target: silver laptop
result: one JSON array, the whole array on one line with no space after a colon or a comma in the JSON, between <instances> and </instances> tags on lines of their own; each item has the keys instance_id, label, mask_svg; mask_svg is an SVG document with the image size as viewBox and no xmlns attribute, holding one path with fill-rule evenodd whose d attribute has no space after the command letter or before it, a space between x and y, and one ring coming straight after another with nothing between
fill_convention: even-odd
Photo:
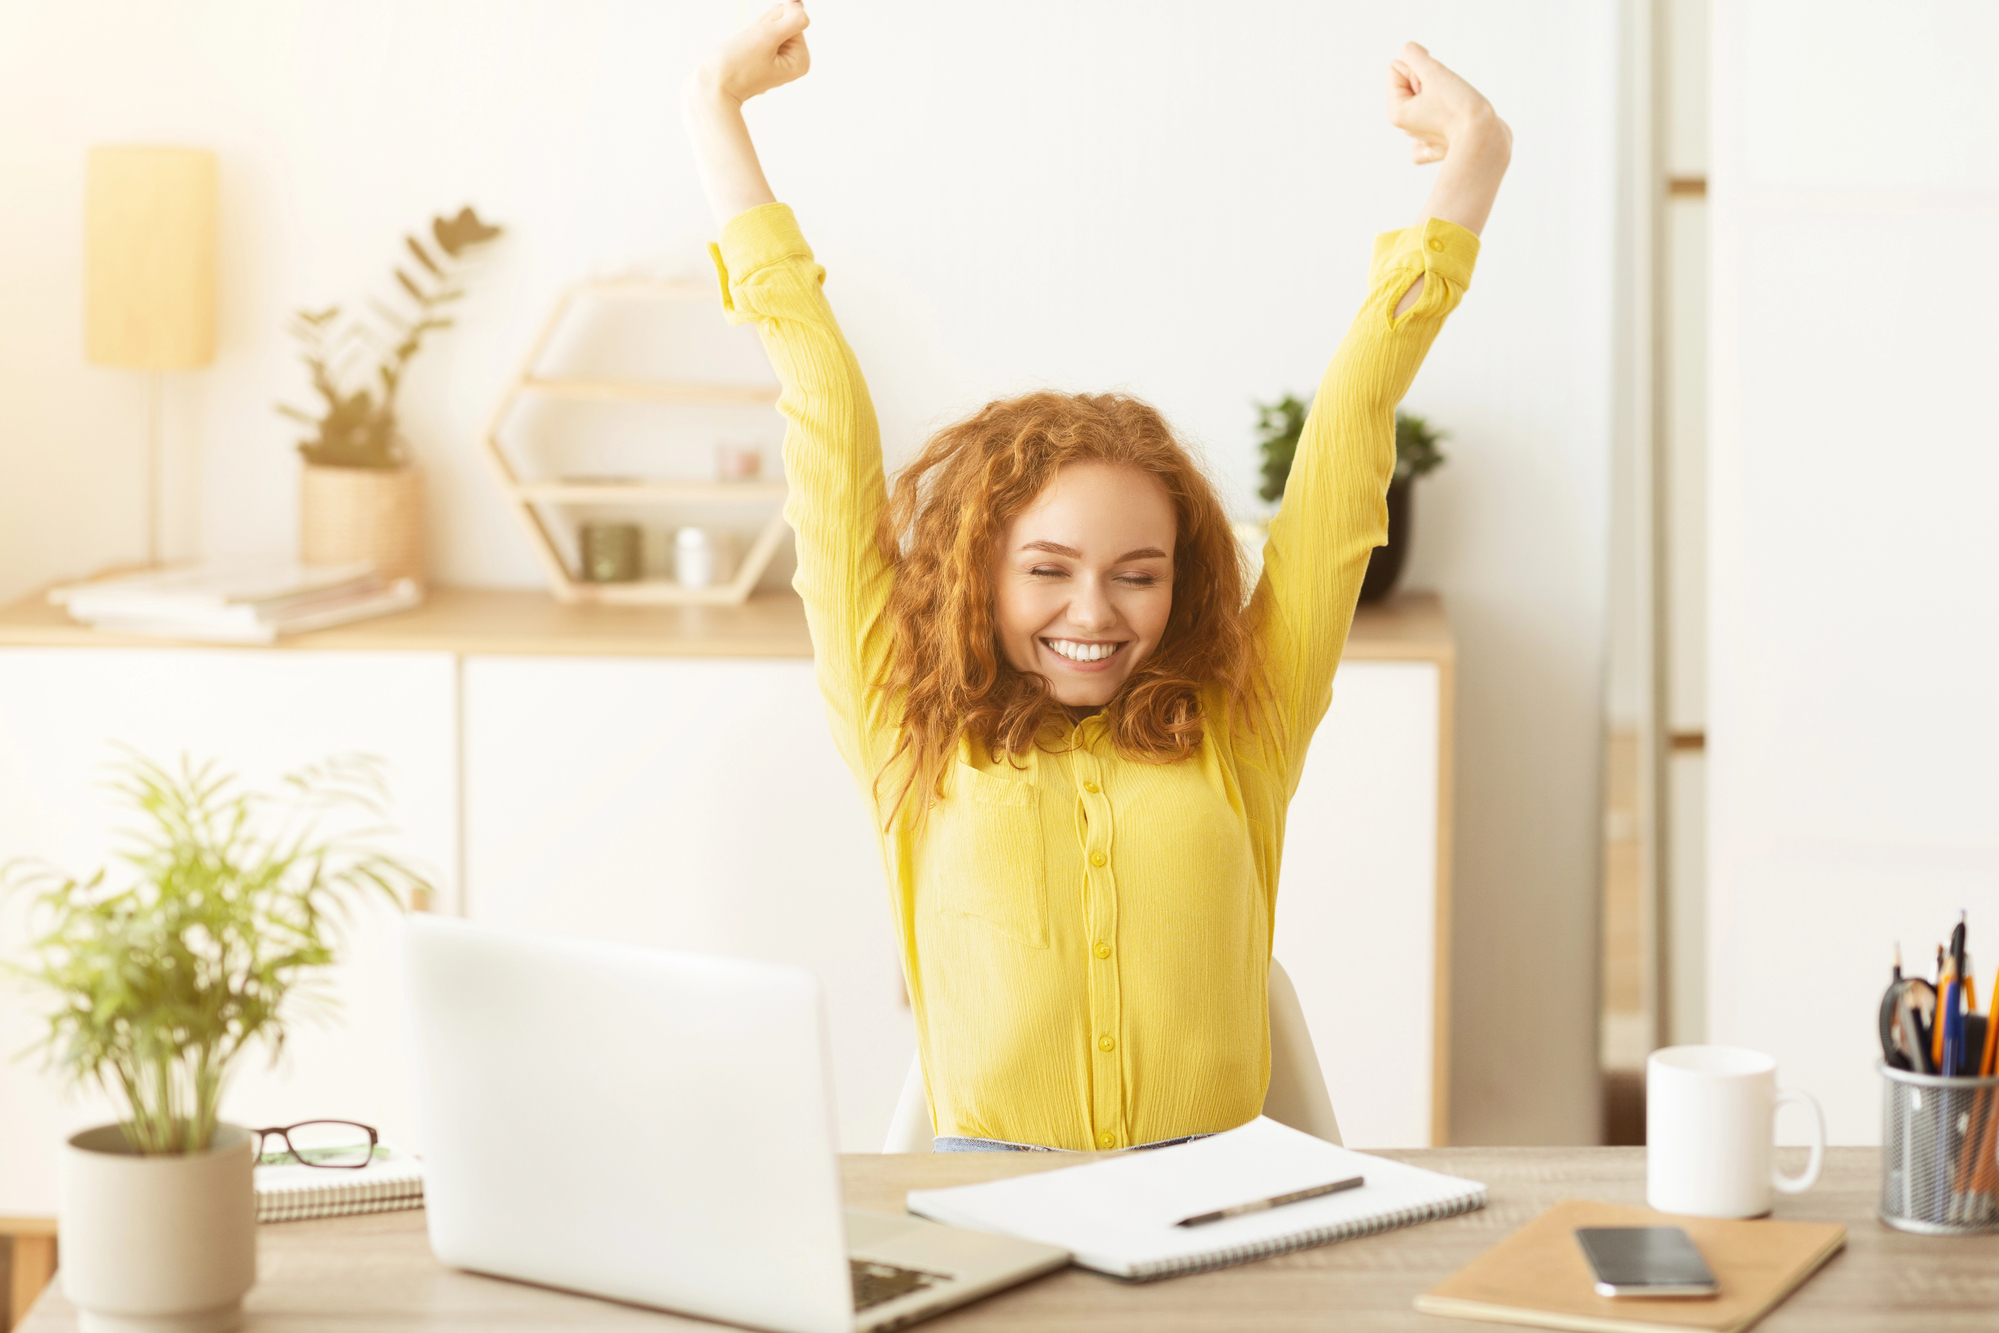
<instances>
[{"instance_id":1,"label":"silver laptop","mask_svg":"<svg viewBox=\"0 0 1999 1333\"><path fill-rule=\"evenodd\" d=\"M822 996L815 976L797 967L539 936L417 914L408 921L407 962L417 1108L430 1243L439 1260L456 1267L784 1333L872 1333L906 1324L1065 1265L1069 1255L1054 1248L904 1217L842 1210Z\"/></svg>"}]
</instances>

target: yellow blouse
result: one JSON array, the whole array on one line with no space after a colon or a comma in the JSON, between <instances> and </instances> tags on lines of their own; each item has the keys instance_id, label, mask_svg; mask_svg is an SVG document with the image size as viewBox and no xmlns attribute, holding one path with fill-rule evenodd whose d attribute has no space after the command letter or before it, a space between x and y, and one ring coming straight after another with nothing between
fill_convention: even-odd
<instances>
[{"instance_id":1,"label":"yellow blouse","mask_svg":"<svg viewBox=\"0 0 1999 1333\"><path fill-rule=\"evenodd\" d=\"M1471 276L1479 241L1460 226L1434 220L1376 239L1368 298L1328 368L1303 435L1257 588L1274 704L1252 727L1209 698L1207 740L1196 756L1176 764L1141 763L1116 754L1096 716L1077 727L1069 750L1029 754L1022 769L962 743L940 799L920 822L911 800L880 835L936 1132L1076 1149L1115 1148L1235 1127L1259 1114L1269 1074L1267 970L1286 814L1312 732L1325 712L1369 553L1386 539L1385 491L1394 467L1393 412ZM782 386L789 521L797 536L798 576L834 737L881 826L895 785L873 781L896 743L897 702L872 687L891 648L881 618L893 573L872 539L886 495L878 427L862 374L822 292L823 275L786 205L768 204L733 217L714 252L730 320L755 323ZM1415 306L1398 319L1392 310L1420 274L1428 278Z\"/></svg>"}]
</instances>

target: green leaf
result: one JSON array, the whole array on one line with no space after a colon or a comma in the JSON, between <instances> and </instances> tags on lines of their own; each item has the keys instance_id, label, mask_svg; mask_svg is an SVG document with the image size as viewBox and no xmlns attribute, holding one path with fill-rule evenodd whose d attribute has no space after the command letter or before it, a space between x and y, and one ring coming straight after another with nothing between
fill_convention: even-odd
<instances>
[{"instance_id":1,"label":"green leaf","mask_svg":"<svg viewBox=\"0 0 1999 1333\"><path fill-rule=\"evenodd\" d=\"M1281 500L1309 412L1308 404L1287 393L1273 404L1257 404L1258 418L1259 451L1262 457L1260 497L1269 502Z\"/></svg>"},{"instance_id":2,"label":"green leaf","mask_svg":"<svg viewBox=\"0 0 1999 1333\"><path fill-rule=\"evenodd\" d=\"M1436 447L1439 442L1450 437L1448 433L1436 429L1423 417L1398 410L1395 417L1397 457L1396 476L1413 478L1425 475L1444 464L1446 458Z\"/></svg>"}]
</instances>

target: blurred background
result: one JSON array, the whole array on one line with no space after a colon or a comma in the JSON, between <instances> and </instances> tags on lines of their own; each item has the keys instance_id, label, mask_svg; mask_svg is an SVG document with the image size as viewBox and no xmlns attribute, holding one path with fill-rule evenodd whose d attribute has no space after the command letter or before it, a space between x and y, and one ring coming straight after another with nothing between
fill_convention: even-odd
<instances>
[{"instance_id":1,"label":"blurred background","mask_svg":"<svg viewBox=\"0 0 1999 1333\"><path fill-rule=\"evenodd\" d=\"M1961 907L1999 917L1999 715L1992 702L1994 444L1990 246L1999 214L1999 17L1975 2L1608 0L946 5L820 0L810 78L750 108L768 174L828 268L827 290L871 381L891 466L935 428L992 397L1036 386L1127 390L1156 403L1200 451L1245 519L1260 517L1256 405L1310 392L1362 294L1372 236L1412 221L1430 183L1384 118L1385 62L1411 38L1480 86L1515 130L1515 154L1472 287L1405 404L1447 432L1448 464L1423 481L1403 588L1437 595L1455 645L1454 741L1445 767L1442 1062L1451 1142L1629 1142L1643 1132L1638 1068L1654 1046L1713 1038L1763 1047L1827 1104L1835 1142L1874 1136L1869 1014L1896 938L1920 958ZM411 227L468 203L505 228L468 283L452 329L408 373L401 427L424 474L429 576L450 588L543 588L549 573L485 456L483 434L569 285L636 271L713 286L708 219L677 117L677 84L701 53L759 6L634 0L0 1L0 600L144 559L146 380L83 356L86 159L93 145L160 142L212 151L218 188L214 359L161 384L159 544L170 561L290 550L298 540L298 431L272 405L306 395L288 319L381 286ZM49 771L18 760L4 771L16 851L96 847L99 824L62 815ZM700 342L723 376L754 373L755 352L713 322L575 336L575 357ZM532 420L616 473L628 429L585 407ZM19 684L0 699L0 739L21 755L51 702ZM698 429L764 451L779 437L767 405ZM386 748L436 719L404 695L408 718L372 713ZM439 814L429 852L455 865L465 826ZM780 549L759 583L781 589L791 564ZM1428 951L1429 940L1381 939L1378 954ZM809 706L784 715L786 734L818 726ZM95 752L60 776L84 786Z\"/></svg>"}]
</instances>

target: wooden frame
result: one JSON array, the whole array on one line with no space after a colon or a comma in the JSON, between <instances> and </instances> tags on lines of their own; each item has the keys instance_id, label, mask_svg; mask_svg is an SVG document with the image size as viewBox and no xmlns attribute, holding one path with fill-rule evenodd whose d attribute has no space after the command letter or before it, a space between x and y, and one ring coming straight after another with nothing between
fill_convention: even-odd
<instances>
[{"instance_id":1,"label":"wooden frame","mask_svg":"<svg viewBox=\"0 0 1999 1333\"><path fill-rule=\"evenodd\" d=\"M1437 657L1439 708L1434 990L1432 1100L1432 1147L1441 1147L1451 1144L1451 1034L1453 890L1455 647Z\"/></svg>"},{"instance_id":2,"label":"wooden frame","mask_svg":"<svg viewBox=\"0 0 1999 1333\"><path fill-rule=\"evenodd\" d=\"M676 405L775 405L778 387L690 381L626 381L537 375L538 362L580 296L616 300L670 300L713 299L713 289L690 282L644 278L585 281L566 288L541 327L512 382L497 405L484 435L485 453L544 570L555 597L562 602L619 605L741 604L746 601L773 559L786 531L781 505L788 491L783 482L687 482L541 481L522 479L506 455L499 437L514 408L525 396L548 396L577 400ZM664 579L612 584L583 581L569 569L537 504L741 504L745 502L776 502L776 508L726 583L693 590Z\"/></svg>"}]
</instances>

